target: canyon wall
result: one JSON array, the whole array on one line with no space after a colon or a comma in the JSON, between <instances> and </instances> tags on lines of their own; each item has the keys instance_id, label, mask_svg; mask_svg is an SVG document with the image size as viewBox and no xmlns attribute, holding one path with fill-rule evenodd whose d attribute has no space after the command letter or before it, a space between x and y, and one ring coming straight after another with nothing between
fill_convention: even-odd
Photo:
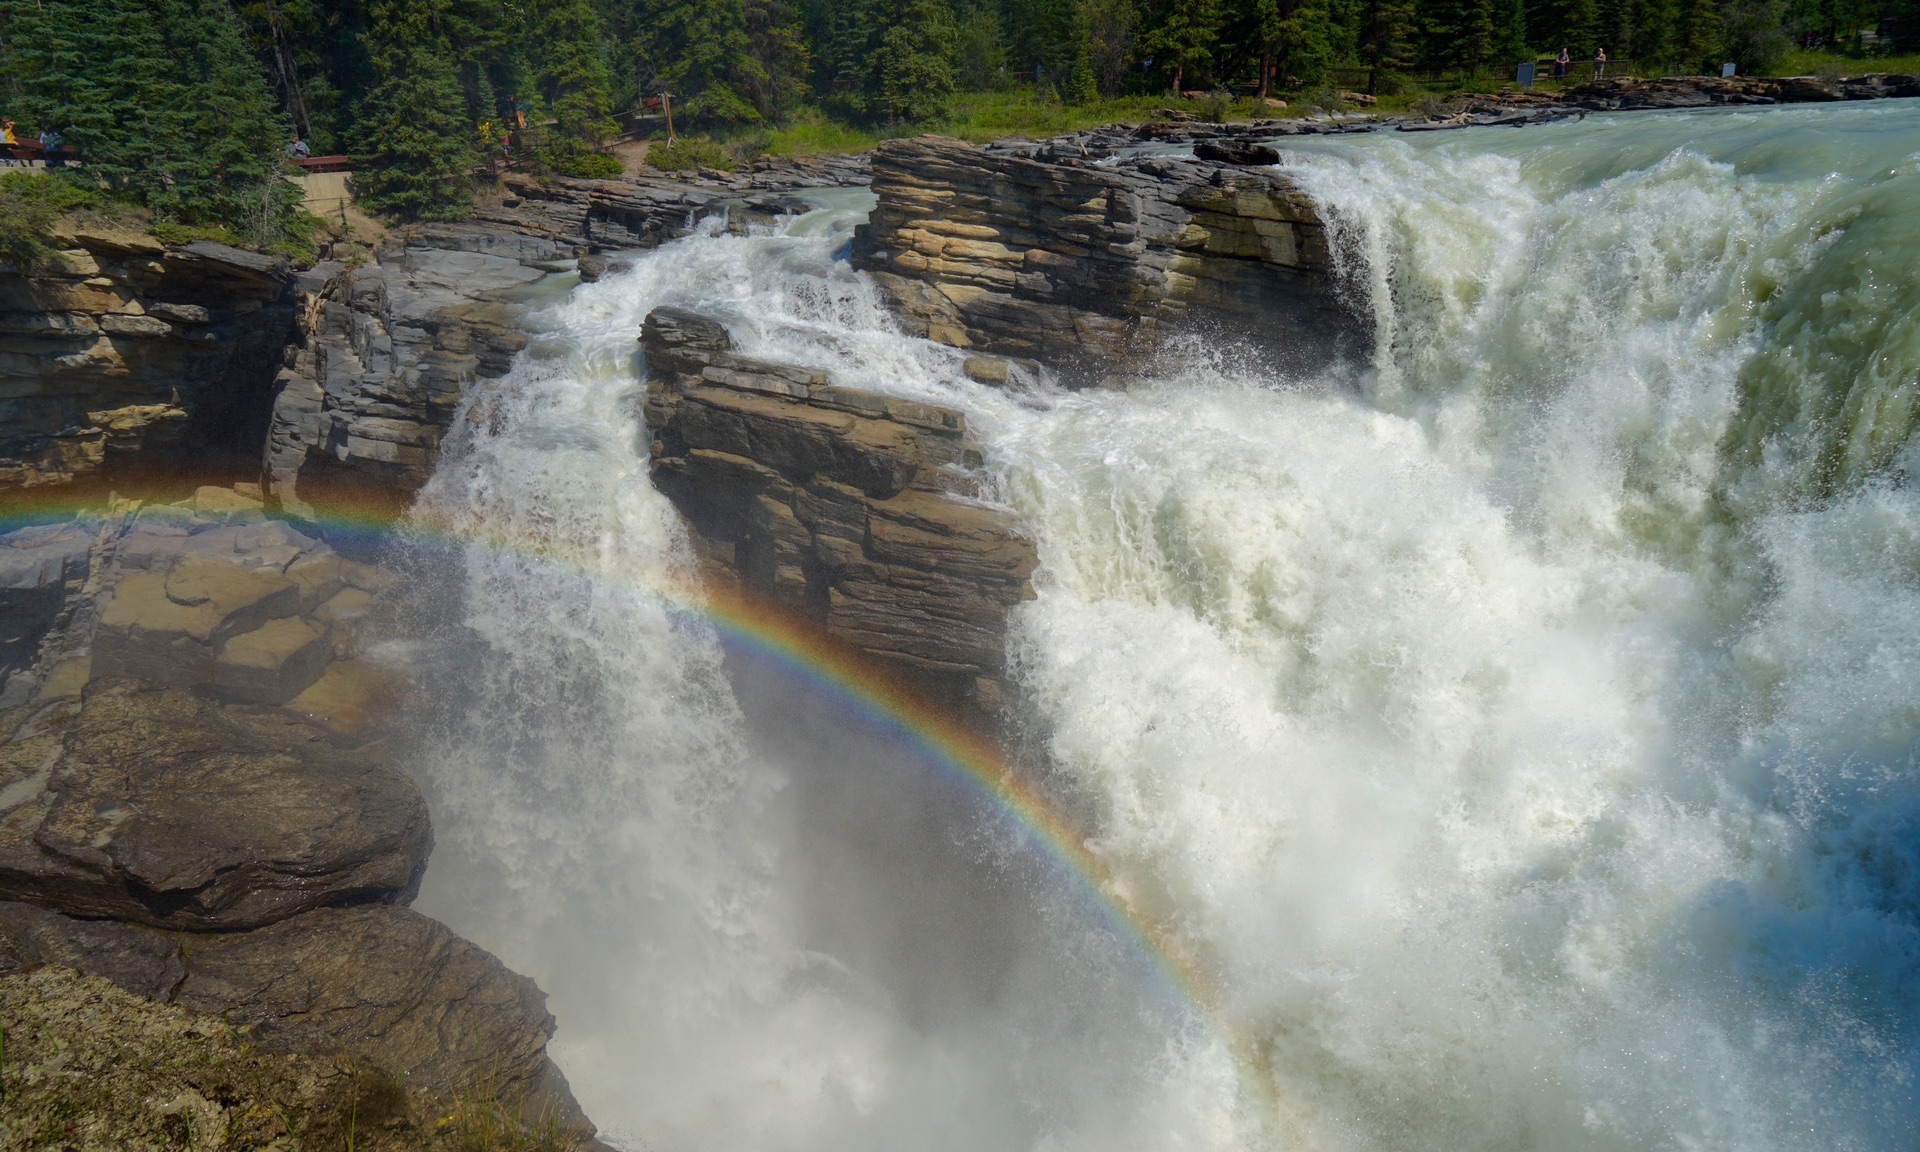
<instances>
[{"instance_id":1,"label":"canyon wall","mask_svg":"<svg viewBox=\"0 0 1920 1152\"><path fill-rule=\"evenodd\" d=\"M88 484L102 486L169 469L250 472L266 427L273 376L294 333L293 270L283 261L205 241L171 248L143 233L104 225L68 224L52 238L62 249L48 267L26 272L0 267L0 490Z\"/></svg>"},{"instance_id":2,"label":"canyon wall","mask_svg":"<svg viewBox=\"0 0 1920 1152\"><path fill-rule=\"evenodd\" d=\"M1033 596L1029 580L1038 558L1009 511L975 498L980 449L968 436L965 415L955 410L834 385L824 372L738 356L723 325L681 309L661 308L648 315L641 339L652 374L645 400L655 482L688 519L703 555L727 577L821 626L828 634L952 701L994 710L1003 698L1006 622L1009 608Z\"/></svg>"},{"instance_id":3,"label":"canyon wall","mask_svg":"<svg viewBox=\"0 0 1920 1152\"><path fill-rule=\"evenodd\" d=\"M873 186L879 203L856 235L852 259L881 283L909 331L951 345L1051 363L1073 382L1084 382L1131 358L1152 353L1169 335L1189 328L1272 347L1316 343L1351 324L1329 293L1330 259L1324 227L1308 199L1286 177L1265 168L1173 157L1083 158L1077 151L1042 147L979 149L956 140L922 137L884 142L873 154Z\"/></svg>"}]
</instances>

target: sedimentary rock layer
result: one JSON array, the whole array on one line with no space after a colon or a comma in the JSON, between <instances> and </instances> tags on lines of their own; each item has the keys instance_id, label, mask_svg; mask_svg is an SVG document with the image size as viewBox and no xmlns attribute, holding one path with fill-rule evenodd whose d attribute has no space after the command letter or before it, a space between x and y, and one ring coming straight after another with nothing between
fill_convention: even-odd
<instances>
[{"instance_id":1,"label":"sedimentary rock layer","mask_svg":"<svg viewBox=\"0 0 1920 1152\"><path fill-rule=\"evenodd\" d=\"M64 248L48 267L26 271L0 264L0 490L70 484L79 479L118 484L136 472L178 468L246 468L257 453L272 398L272 378L295 327L288 288L295 277L284 261L205 241L172 248L142 233L116 227L72 224L53 237Z\"/></svg>"},{"instance_id":2,"label":"sedimentary rock layer","mask_svg":"<svg viewBox=\"0 0 1920 1152\"><path fill-rule=\"evenodd\" d=\"M441 436L453 419L463 388L476 378L502 376L527 340L515 322L515 309L500 296L539 280L553 269L539 265L576 256L584 247L503 230L461 226L434 226L403 234L367 263L350 268L336 262L322 263L302 276L302 336L280 374L264 458L271 494L281 505L303 514L316 499L355 501L373 496L403 503L431 474Z\"/></svg>"},{"instance_id":3,"label":"sedimentary rock layer","mask_svg":"<svg viewBox=\"0 0 1920 1152\"><path fill-rule=\"evenodd\" d=\"M1037 554L1008 511L971 497L980 456L959 411L833 385L825 372L737 356L724 326L681 309L661 308L648 315L642 337L652 375L646 401L655 481L690 521L706 554L756 592L816 620L832 635L946 693L992 705L999 698L1008 609L1028 597Z\"/></svg>"},{"instance_id":4,"label":"sedimentary rock layer","mask_svg":"<svg viewBox=\"0 0 1920 1152\"><path fill-rule=\"evenodd\" d=\"M1317 338L1342 320L1327 291L1329 256L1324 228L1311 203L1286 177L1269 170L1181 158L1132 158L1102 164L1049 150L1025 154L978 149L956 140L924 137L884 142L873 154L875 210L855 235L854 263L876 275L911 331L951 345L1049 361L1066 370L1111 363L1151 351L1170 333L1190 324L1268 343Z\"/></svg>"}]
</instances>

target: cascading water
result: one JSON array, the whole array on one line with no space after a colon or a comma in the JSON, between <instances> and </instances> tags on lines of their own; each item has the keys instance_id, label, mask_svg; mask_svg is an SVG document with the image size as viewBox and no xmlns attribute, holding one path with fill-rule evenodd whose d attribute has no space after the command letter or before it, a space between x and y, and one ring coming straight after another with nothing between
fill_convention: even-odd
<instances>
[{"instance_id":1,"label":"cascading water","mask_svg":"<svg viewBox=\"0 0 1920 1152\"><path fill-rule=\"evenodd\" d=\"M466 701L427 765L440 839L425 905L548 987L562 1029L555 1049L591 1115L632 1148L758 1148L1895 1149L1920 1141L1913 1082L1920 966L1920 500L1908 485L1920 380L1920 116L1891 101L1868 106L1613 117L1538 129L1293 141L1282 162L1334 221L1351 294L1373 319L1374 361L1296 380L1248 379L1194 354L1119 392L994 391L964 379L956 352L897 336L865 281L832 258L862 206L846 196L777 235L683 240L544 312L553 335L471 405L421 510L475 536L532 540L633 581L591 580L480 544L464 557L465 645L442 662ZM964 406L986 447L992 488L1031 525L1043 559L1012 655L1056 776L1093 814L1097 845L1136 901L1200 955L1248 1056L1156 990L1063 889L883 742L721 648L645 591L689 561L669 508L647 485L632 341L645 311L670 302L724 318L747 353L829 368L841 382Z\"/></svg>"}]
</instances>

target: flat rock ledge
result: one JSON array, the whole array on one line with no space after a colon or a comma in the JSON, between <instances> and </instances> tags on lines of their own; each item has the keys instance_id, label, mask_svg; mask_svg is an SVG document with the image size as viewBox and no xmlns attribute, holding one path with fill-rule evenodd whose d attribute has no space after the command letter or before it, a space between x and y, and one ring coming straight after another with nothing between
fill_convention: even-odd
<instances>
[{"instance_id":1,"label":"flat rock ledge","mask_svg":"<svg viewBox=\"0 0 1920 1152\"><path fill-rule=\"evenodd\" d=\"M1033 595L1029 579L1037 563L1035 548L1007 510L976 498L980 449L969 437L963 412L836 385L825 372L738 356L723 324L684 310L659 307L646 318L641 339L652 374L644 402L653 440L652 477L690 523L703 556L746 589L819 624L828 634L952 702L996 710L1003 699L1007 612Z\"/></svg>"},{"instance_id":2,"label":"flat rock ledge","mask_svg":"<svg viewBox=\"0 0 1920 1152\"><path fill-rule=\"evenodd\" d=\"M874 210L854 239L853 262L876 277L909 331L949 345L1048 362L1071 383L1087 383L1129 359L1151 354L1176 331L1196 329L1268 347L1316 346L1354 324L1329 291L1331 264L1325 228L1309 198L1277 171L1229 162L1167 157L1083 158L1071 148L981 149L944 137L886 141L872 154Z\"/></svg>"}]
</instances>

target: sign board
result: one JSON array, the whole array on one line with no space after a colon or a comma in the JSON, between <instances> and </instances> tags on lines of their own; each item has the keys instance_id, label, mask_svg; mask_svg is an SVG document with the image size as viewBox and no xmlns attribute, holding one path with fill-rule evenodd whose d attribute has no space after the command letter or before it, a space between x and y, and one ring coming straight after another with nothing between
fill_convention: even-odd
<instances>
[{"instance_id":1,"label":"sign board","mask_svg":"<svg viewBox=\"0 0 1920 1152\"><path fill-rule=\"evenodd\" d=\"M1721 78L1733 78L1736 74L1736 64L1732 62L1723 63L1721 74Z\"/></svg>"},{"instance_id":2,"label":"sign board","mask_svg":"<svg viewBox=\"0 0 1920 1152\"><path fill-rule=\"evenodd\" d=\"M1518 66L1516 81L1521 88L1530 88L1534 84L1536 64L1526 61Z\"/></svg>"}]
</instances>

